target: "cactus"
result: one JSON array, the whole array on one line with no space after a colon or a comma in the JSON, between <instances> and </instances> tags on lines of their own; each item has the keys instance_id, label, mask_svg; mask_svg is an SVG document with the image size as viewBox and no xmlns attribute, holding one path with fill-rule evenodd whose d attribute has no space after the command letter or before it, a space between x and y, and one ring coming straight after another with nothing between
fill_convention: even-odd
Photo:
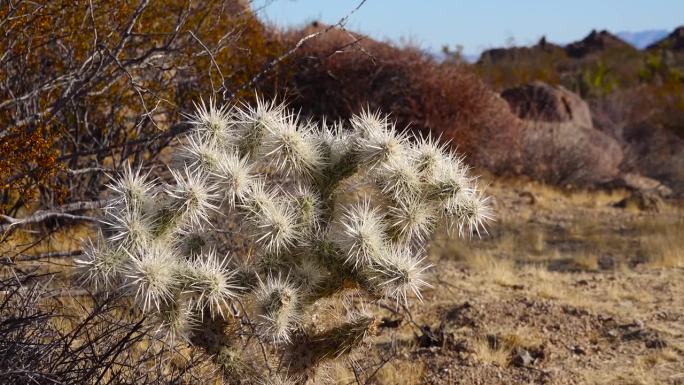
<instances>
[{"instance_id":1,"label":"cactus","mask_svg":"<svg viewBox=\"0 0 684 385\"><path fill-rule=\"evenodd\" d=\"M386 115L365 112L352 118L348 128L343 122L318 124L303 120L283 105L259 99L255 107L243 104L220 108L214 101L200 103L188 119L193 128L176 149L166 181L127 167L109 186L111 198L96 239L88 240L80 264L84 270L83 281L101 290L125 290L143 313L153 315L162 336L172 343L192 343L205 347L208 352L235 351L234 347L208 345L229 343L250 334L267 346L263 353L286 360L282 383L304 382L322 360L348 353L376 328L372 316L356 317L327 330L312 330L310 316L317 301L355 289L366 302L385 299L405 305L412 296L422 300L421 290L429 285L424 252L434 230L442 225L462 236L480 233L492 215L487 197L482 194L461 158L437 140L399 131ZM315 347L297 362L303 344ZM240 236L248 240L241 246L228 245ZM231 362L238 362L233 352Z\"/></svg>"}]
</instances>

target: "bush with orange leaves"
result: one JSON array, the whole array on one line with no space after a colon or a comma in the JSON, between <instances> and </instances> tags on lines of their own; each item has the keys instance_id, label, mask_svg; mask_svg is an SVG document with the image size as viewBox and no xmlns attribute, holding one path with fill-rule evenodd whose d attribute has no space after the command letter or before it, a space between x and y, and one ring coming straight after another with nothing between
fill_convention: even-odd
<instances>
[{"instance_id":1,"label":"bush with orange leaves","mask_svg":"<svg viewBox=\"0 0 684 385\"><path fill-rule=\"evenodd\" d=\"M68 191L71 198L96 198L103 173L64 173L70 169L117 168L123 160L154 157L168 142L170 137L185 128L168 124L177 121L178 111L185 110L199 97L198 91L220 93L228 97L246 94L239 89L281 51L279 42L267 38L268 32L242 0L213 0L198 2L186 0L134 1L102 0L82 1L62 0L33 2L17 0L0 3L0 24L3 32L0 38L0 91L0 174L2 185L0 196L0 212L10 214L26 204L39 190L43 205L53 205Z\"/></svg>"}]
</instances>

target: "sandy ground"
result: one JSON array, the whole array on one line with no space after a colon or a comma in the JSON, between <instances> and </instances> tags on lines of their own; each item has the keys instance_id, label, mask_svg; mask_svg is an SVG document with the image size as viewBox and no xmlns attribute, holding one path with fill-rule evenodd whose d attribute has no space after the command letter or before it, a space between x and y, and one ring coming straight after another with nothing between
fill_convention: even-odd
<instances>
[{"instance_id":1,"label":"sandy ground","mask_svg":"<svg viewBox=\"0 0 684 385\"><path fill-rule=\"evenodd\" d=\"M327 374L338 384L362 383L383 385L452 384L684 384L684 210L674 202L664 203L658 212L644 211L628 204L626 208L614 207L629 194L625 192L570 192L521 181L494 181L488 188L494 199L497 220L482 239L460 240L441 235L436 237L430 249L433 288L425 291L423 302L412 300L408 312L392 312L395 303L369 309L383 318L378 335L371 339L368 347L354 355L353 365L366 369L359 383L350 369L350 360L342 360L332 365ZM78 239L88 233L84 227L78 227L42 245L40 252L77 248ZM57 258L41 262L41 266L61 271L72 263L67 259Z\"/></svg>"},{"instance_id":2,"label":"sandy ground","mask_svg":"<svg viewBox=\"0 0 684 385\"><path fill-rule=\"evenodd\" d=\"M681 209L672 204L663 206L659 212L645 212L632 207L618 208L613 206L627 195L623 192L563 192L530 183L493 183L490 189L495 198L499 219L491 228L490 235L475 241L436 240L432 250L434 287L426 293L423 303L415 301L410 305L411 319L385 310L386 326L374 340L369 352L378 360L389 359L370 383L389 384L684 384L684 222ZM350 377L341 371L339 383L347 383Z\"/></svg>"}]
</instances>

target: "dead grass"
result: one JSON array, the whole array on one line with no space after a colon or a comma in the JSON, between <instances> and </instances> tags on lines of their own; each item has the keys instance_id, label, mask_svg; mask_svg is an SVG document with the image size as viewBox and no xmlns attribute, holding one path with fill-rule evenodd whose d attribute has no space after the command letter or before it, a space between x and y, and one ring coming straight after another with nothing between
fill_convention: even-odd
<instances>
[{"instance_id":1,"label":"dead grass","mask_svg":"<svg viewBox=\"0 0 684 385\"><path fill-rule=\"evenodd\" d=\"M81 240L87 238L91 232L90 228L86 225L82 224L63 228L46 236L37 236L35 233L25 229L20 229L11 234L9 238L3 242L0 242L0 254L11 256L25 252L31 255L55 251L63 251L76 250L80 249Z\"/></svg>"},{"instance_id":2,"label":"dead grass","mask_svg":"<svg viewBox=\"0 0 684 385\"><path fill-rule=\"evenodd\" d=\"M514 264L512 260L497 258L485 253L479 253L468 258L467 263L470 268L482 276L486 280L502 286L512 286L520 283L516 273Z\"/></svg>"},{"instance_id":3,"label":"dead grass","mask_svg":"<svg viewBox=\"0 0 684 385\"><path fill-rule=\"evenodd\" d=\"M500 367L504 368L508 366L510 359L511 351L510 347L505 344L493 342L492 338L480 337L475 340L473 346L473 352L477 360L483 363L490 364L494 364Z\"/></svg>"},{"instance_id":4,"label":"dead grass","mask_svg":"<svg viewBox=\"0 0 684 385\"><path fill-rule=\"evenodd\" d=\"M596 271L599 269L598 260L596 254L589 252L590 253L585 253L577 255L572 258L572 262L575 267L579 270L586 271Z\"/></svg>"},{"instance_id":5,"label":"dead grass","mask_svg":"<svg viewBox=\"0 0 684 385\"><path fill-rule=\"evenodd\" d=\"M679 337L684 330L678 321L669 320L672 299L682 294L681 271L684 246L684 220L676 212L634 214L610 207L609 202L618 197L607 193L598 195L599 203L592 203L588 192L565 193L555 188L539 187L541 193L535 205L510 205L510 199L517 199L517 194L495 184L494 193L502 194L499 220L490 228L492 235L481 239L466 240L437 233L429 250L433 263L439 266L433 288L425 292L425 302L413 314L415 322L436 328L443 310L469 301L473 307L518 304L523 300L557 309L566 307L587 310L579 313L613 317L623 323L640 320L666 340L667 348L615 354L622 367L604 361L591 368L576 363L545 358L545 364L558 366L564 375L573 371L588 384L633 384L646 385L684 381L684 376L676 378L676 369L681 368L684 346ZM478 330L463 326L454 332L467 342L474 367L483 364L507 368L517 347L531 351L553 339L565 337L540 326L536 318L515 323L488 323ZM381 385L430 383L431 367L424 359L409 360L403 356L397 360L386 364L374 381ZM372 341L377 346L393 346L401 351L416 352L419 348L410 325L405 324L391 333L383 333ZM41 252L61 247L77 247L74 241L85 228L54 235L38 244ZM315 322L326 326L330 321L325 314L338 314L344 298L334 298L330 303L320 302ZM354 375L343 363L333 363L327 373L340 385L355 382ZM15 245L33 242L30 233L16 233ZM602 260L607 255L615 259L614 266L606 268ZM642 255L648 260L635 263L634 256ZM631 366L625 365L625 357L633 361ZM663 320L652 316L662 313ZM504 375L513 368L499 371Z\"/></svg>"},{"instance_id":6,"label":"dead grass","mask_svg":"<svg viewBox=\"0 0 684 385\"><path fill-rule=\"evenodd\" d=\"M671 268L684 267L684 235L684 219L674 223L658 223L648 222L644 223L641 230L643 234L640 240L641 245L647 256L648 262L650 266L655 267Z\"/></svg>"},{"instance_id":7,"label":"dead grass","mask_svg":"<svg viewBox=\"0 0 684 385\"><path fill-rule=\"evenodd\" d=\"M539 331L528 325L521 325L512 330L507 330L503 329L498 331L497 334L507 349L512 350L516 348L533 349L538 347L544 343L544 339L542 335L539 334Z\"/></svg>"},{"instance_id":8,"label":"dead grass","mask_svg":"<svg viewBox=\"0 0 684 385\"><path fill-rule=\"evenodd\" d=\"M584 384L635 385L659 385L664 383L673 384L679 384L684 378L684 373L678 372L677 365L683 357L675 351L671 349L662 349L638 358L631 366L615 367L614 370L599 372L588 371L584 373Z\"/></svg>"},{"instance_id":9,"label":"dead grass","mask_svg":"<svg viewBox=\"0 0 684 385\"><path fill-rule=\"evenodd\" d=\"M379 385L418 385L422 383L425 370L425 366L423 362L415 361L393 361L383 366L377 373L376 378Z\"/></svg>"}]
</instances>

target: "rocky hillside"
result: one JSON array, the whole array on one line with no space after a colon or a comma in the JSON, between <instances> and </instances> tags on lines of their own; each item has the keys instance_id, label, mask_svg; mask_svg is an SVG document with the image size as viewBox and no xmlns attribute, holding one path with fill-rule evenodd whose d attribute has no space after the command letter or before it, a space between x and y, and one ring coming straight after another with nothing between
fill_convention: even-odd
<instances>
[{"instance_id":1,"label":"rocky hillside","mask_svg":"<svg viewBox=\"0 0 684 385\"><path fill-rule=\"evenodd\" d=\"M663 39L644 50L639 50L607 31L593 31L581 40L562 46L541 39L535 46L494 49L484 52L475 67L487 82L508 101L514 113L525 122L523 164L534 169L525 172L555 183L567 179L583 179L574 174L573 166L594 175L588 178L592 183L628 173L637 174L659 181L679 195L684 193L684 81L684 56L681 51L684 43L684 27L680 27Z\"/></svg>"},{"instance_id":2,"label":"rocky hillside","mask_svg":"<svg viewBox=\"0 0 684 385\"><path fill-rule=\"evenodd\" d=\"M665 38L653 44L648 47L649 50L658 49L662 49L675 51L679 52L684 51L684 27L679 27L670 34Z\"/></svg>"},{"instance_id":3,"label":"rocky hillside","mask_svg":"<svg viewBox=\"0 0 684 385\"><path fill-rule=\"evenodd\" d=\"M565 49L569 57L574 58L581 58L593 54L601 53L608 50L625 50L629 51L634 49L630 44L624 41L615 35L605 30L600 31L592 30L590 34L580 41L571 43L566 46Z\"/></svg>"}]
</instances>

